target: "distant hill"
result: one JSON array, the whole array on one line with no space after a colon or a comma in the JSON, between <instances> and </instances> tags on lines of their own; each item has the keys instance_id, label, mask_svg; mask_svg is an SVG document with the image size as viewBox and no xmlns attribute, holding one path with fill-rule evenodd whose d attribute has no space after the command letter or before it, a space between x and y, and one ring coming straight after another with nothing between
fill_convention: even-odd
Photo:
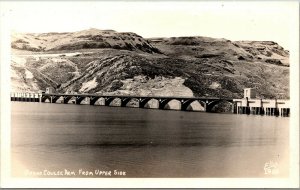
<instances>
[{"instance_id":1,"label":"distant hill","mask_svg":"<svg viewBox=\"0 0 300 190\"><path fill-rule=\"evenodd\" d=\"M224 39L220 39L205 37L173 37L171 38L153 38L149 39L151 43L155 45L159 50L170 56L173 56L185 58L215 58L220 57L230 60L238 60L259 61L274 64L280 65L289 66L289 52L285 50L275 42L267 41L232 41Z\"/></svg>"},{"instance_id":2,"label":"distant hill","mask_svg":"<svg viewBox=\"0 0 300 190\"><path fill-rule=\"evenodd\" d=\"M41 51L70 50L86 49L93 48L93 49L100 48L108 48L130 50L138 50L149 53L156 52L159 50L151 46L145 39L138 35L134 33L129 32L125 33L119 33L112 30L100 30L91 28L93 29L70 33L50 33L34 34L30 33L26 34L12 34L12 40L11 47L15 49L32 51L37 52Z\"/></svg>"},{"instance_id":3,"label":"distant hill","mask_svg":"<svg viewBox=\"0 0 300 190\"><path fill-rule=\"evenodd\" d=\"M110 30L89 29L82 31L70 33L17 34L12 34L12 41L11 45L13 54L11 68L12 91L29 91L34 92L52 85L59 92L97 93L112 94L187 96L201 96L230 97L237 98L242 97L244 88L257 88L258 97L267 98L289 98L289 52L276 43L267 41L234 41L204 37L188 37L154 38L146 39L134 33L121 33Z\"/></svg>"}]
</instances>

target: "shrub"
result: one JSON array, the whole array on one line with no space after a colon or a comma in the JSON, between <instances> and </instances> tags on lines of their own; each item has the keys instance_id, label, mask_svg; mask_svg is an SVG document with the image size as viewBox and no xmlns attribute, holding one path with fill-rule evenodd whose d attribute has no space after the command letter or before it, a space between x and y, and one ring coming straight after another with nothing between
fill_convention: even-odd
<instances>
[{"instance_id":1,"label":"shrub","mask_svg":"<svg viewBox=\"0 0 300 190\"><path fill-rule=\"evenodd\" d=\"M118 81L113 81L111 85L110 91L115 91L119 89L123 86L123 83L121 81L117 80Z\"/></svg>"}]
</instances>

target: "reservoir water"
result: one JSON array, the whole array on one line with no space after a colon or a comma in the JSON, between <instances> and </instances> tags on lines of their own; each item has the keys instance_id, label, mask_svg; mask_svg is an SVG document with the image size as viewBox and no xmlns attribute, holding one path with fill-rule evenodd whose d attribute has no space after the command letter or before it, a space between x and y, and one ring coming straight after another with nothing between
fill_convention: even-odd
<instances>
[{"instance_id":1,"label":"reservoir water","mask_svg":"<svg viewBox=\"0 0 300 190\"><path fill-rule=\"evenodd\" d=\"M11 154L12 158L12 175L19 177L137 177L182 177L288 177L289 143L289 118L284 117L207 113L203 112L189 112L146 109L97 106L83 105L18 102L12 102L11 130L12 148Z\"/></svg>"}]
</instances>

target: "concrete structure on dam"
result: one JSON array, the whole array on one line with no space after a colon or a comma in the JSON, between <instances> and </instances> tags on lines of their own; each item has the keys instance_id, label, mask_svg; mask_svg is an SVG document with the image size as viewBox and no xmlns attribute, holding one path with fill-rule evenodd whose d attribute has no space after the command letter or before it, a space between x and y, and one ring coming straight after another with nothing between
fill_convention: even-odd
<instances>
[{"instance_id":1,"label":"concrete structure on dam","mask_svg":"<svg viewBox=\"0 0 300 190\"><path fill-rule=\"evenodd\" d=\"M236 104L235 109L237 110L233 111L238 114L247 114L264 115L285 116L289 116L290 114L290 100L278 99L256 99L256 93L255 89L249 88L245 89L244 90L244 98L242 99L233 99L234 104Z\"/></svg>"},{"instance_id":2,"label":"concrete structure on dam","mask_svg":"<svg viewBox=\"0 0 300 190\"><path fill-rule=\"evenodd\" d=\"M211 112L214 107L215 106L223 102L226 102L231 105L232 113L241 114L266 115L279 116L290 116L290 101L281 99L257 99L255 89L248 88L244 90L244 97L241 99L224 98L208 97L181 97L141 96L112 95L86 94L63 94L53 93L54 89L47 88L46 92L38 93L11 93L11 101L39 102L60 103L66 104L70 103L77 104L81 104L83 103L91 105L95 105L97 101L102 100L104 106L112 106L112 102L116 100L120 100L120 107L131 107L127 105L133 100L138 103L138 108L146 108L146 104L153 100L157 101L158 103L157 109L165 109L169 102L176 100L180 105L180 110L185 111L191 111L189 108L194 101L198 102L203 107L203 111L207 112Z\"/></svg>"}]
</instances>

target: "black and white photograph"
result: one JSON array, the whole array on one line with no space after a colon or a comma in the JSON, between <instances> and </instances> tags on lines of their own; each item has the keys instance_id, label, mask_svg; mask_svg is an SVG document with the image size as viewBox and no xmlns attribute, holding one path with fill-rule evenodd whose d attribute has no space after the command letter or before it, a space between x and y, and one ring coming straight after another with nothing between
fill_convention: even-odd
<instances>
[{"instance_id":1,"label":"black and white photograph","mask_svg":"<svg viewBox=\"0 0 300 190\"><path fill-rule=\"evenodd\" d=\"M143 188L186 187L299 187L299 1L222 1L66 1L1 1L1 176L1 187L81 187Z\"/></svg>"}]
</instances>

